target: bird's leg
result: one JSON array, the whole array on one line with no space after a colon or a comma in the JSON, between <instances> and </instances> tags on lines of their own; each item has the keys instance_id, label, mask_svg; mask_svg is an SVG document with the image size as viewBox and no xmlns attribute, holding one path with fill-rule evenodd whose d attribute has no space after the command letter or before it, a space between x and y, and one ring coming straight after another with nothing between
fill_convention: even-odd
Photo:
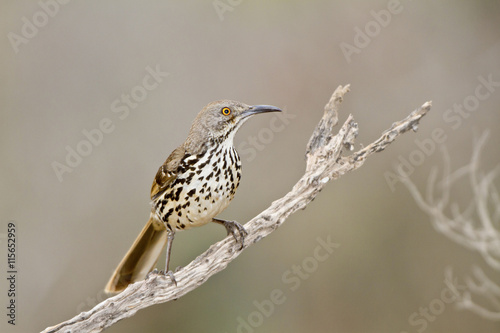
<instances>
[{"instance_id":1,"label":"bird's leg","mask_svg":"<svg viewBox=\"0 0 500 333\"><path fill-rule=\"evenodd\" d=\"M215 217L212 221L219 224L223 225L226 229L228 235L230 234L234 237L236 242L240 244L240 250L243 249L244 245L245 236L249 235L242 225L234 221L228 221L220 219L215 219Z\"/></svg>"},{"instance_id":2,"label":"bird's leg","mask_svg":"<svg viewBox=\"0 0 500 333\"><path fill-rule=\"evenodd\" d=\"M169 276L174 284L177 286L177 282L172 271L169 270L169 264L171 251L173 240L174 240L175 232L167 229L168 236L167 237L166 259L164 274Z\"/></svg>"}]
</instances>

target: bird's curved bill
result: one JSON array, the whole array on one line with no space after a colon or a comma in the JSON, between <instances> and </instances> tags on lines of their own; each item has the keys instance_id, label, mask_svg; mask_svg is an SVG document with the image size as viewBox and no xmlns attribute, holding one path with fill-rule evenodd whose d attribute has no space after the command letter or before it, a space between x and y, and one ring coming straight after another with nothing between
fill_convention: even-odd
<instances>
[{"instance_id":1,"label":"bird's curved bill","mask_svg":"<svg viewBox=\"0 0 500 333\"><path fill-rule=\"evenodd\" d=\"M274 106L268 105L254 105L249 108L242 113L242 116L245 117L260 113L275 112L281 112L283 111L279 108Z\"/></svg>"}]
</instances>

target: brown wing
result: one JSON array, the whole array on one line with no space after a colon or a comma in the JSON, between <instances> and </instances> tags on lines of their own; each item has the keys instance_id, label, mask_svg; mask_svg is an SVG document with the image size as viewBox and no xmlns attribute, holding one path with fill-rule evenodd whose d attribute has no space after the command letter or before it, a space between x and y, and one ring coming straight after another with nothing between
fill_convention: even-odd
<instances>
[{"instance_id":1,"label":"brown wing","mask_svg":"<svg viewBox=\"0 0 500 333\"><path fill-rule=\"evenodd\" d=\"M156 200L170 185L177 177L177 170L180 162L185 154L185 149L181 146L172 152L163 165L159 169L156 175L152 185L151 192L151 199Z\"/></svg>"}]
</instances>

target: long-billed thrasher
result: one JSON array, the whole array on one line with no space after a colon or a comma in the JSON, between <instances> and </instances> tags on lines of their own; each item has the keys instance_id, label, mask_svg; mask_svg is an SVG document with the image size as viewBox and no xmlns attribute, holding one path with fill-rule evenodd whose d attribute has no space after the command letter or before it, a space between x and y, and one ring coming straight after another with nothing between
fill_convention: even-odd
<instances>
[{"instance_id":1,"label":"long-billed thrasher","mask_svg":"<svg viewBox=\"0 0 500 333\"><path fill-rule=\"evenodd\" d=\"M241 177L241 163L240 158L233 144L234 135L243 123L251 116L267 112L281 112L279 108L267 105L250 106L239 102L228 100L221 100L209 104L202 109L193 122L188 136L184 143L175 149L159 169L153 182L151 190L152 207L149 220L114 272L105 288L106 293L116 293L125 289L129 284L143 279L153 268L166 245L166 264L164 272L176 283L173 273L169 269L170 252L175 232L213 222L223 225L243 248L246 231L238 222L216 219L215 217L225 209L233 198Z\"/></svg>"}]
</instances>

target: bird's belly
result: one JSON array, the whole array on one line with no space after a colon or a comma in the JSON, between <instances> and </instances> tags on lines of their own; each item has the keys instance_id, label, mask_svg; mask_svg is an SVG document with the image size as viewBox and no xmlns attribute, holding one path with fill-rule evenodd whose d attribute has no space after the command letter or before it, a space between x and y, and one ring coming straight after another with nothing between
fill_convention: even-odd
<instances>
[{"instance_id":1,"label":"bird's belly","mask_svg":"<svg viewBox=\"0 0 500 333\"><path fill-rule=\"evenodd\" d=\"M224 210L229 204L232 198L224 195L220 195L222 196L212 194L211 199L207 200L202 199L191 207L186 208L186 219L188 223L185 228L194 227L200 226L209 223L216 216Z\"/></svg>"},{"instance_id":2,"label":"bird's belly","mask_svg":"<svg viewBox=\"0 0 500 333\"><path fill-rule=\"evenodd\" d=\"M213 165L211 168L204 168L199 174L195 173L194 174L188 173L185 178L179 178L178 183L174 186L158 200L155 206L157 214L161 219L167 223L167 227L173 230L182 230L207 224L227 207L233 198L241 176L240 172L239 157L237 162L225 168L218 164Z\"/></svg>"},{"instance_id":3,"label":"bird's belly","mask_svg":"<svg viewBox=\"0 0 500 333\"><path fill-rule=\"evenodd\" d=\"M193 227L201 226L208 223L228 206L234 196L225 191L216 191L212 188L207 188L201 193L199 193L203 187L184 186L181 193L181 198L184 194L184 198L189 198L180 202L169 200L166 204L164 210L167 213L163 219L171 229L183 230Z\"/></svg>"}]
</instances>

